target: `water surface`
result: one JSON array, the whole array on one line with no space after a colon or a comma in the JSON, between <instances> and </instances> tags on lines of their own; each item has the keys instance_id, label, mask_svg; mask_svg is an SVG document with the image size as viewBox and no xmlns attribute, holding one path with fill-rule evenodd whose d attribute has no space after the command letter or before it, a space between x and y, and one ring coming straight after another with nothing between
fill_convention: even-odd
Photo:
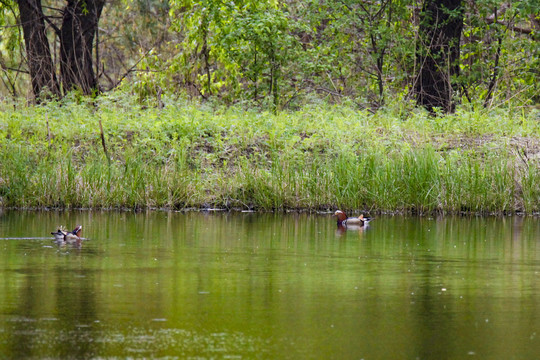
<instances>
[{"instance_id":1,"label":"water surface","mask_svg":"<svg viewBox=\"0 0 540 360\"><path fill-rule=\"evenodd\" d=\"M230 213L9 212L0 214L0 359L28 358L119 359L123 358L216 359L535 359L540 352L540 231L538 218L434 218L378 217L367 231L338 232L331 215ZM85 240L81 247L55 245L49 233L61 224L71 227L82 223Z\"/></svg>"}]
</instances>

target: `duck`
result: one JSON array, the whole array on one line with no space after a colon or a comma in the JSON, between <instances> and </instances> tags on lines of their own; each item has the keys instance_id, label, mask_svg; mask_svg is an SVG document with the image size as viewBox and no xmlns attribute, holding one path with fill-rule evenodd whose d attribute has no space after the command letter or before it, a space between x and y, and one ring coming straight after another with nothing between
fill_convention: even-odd
<instances>
[{"instance_id":1,"label":"duck","mask_svg":"<svg viewBox=\"0 0 540 360\"><path fill-rule=\"evenodd\" d=\"M338 227L367 227L369 222L373 219L370 217L364 217L363 214L358 217L347 217L347 216L343 211L339 210L337 210L334 214L337 218L337 223Z\"/></svg>"},{"instance_id":2,"label":"duck","mask_svg":"<svg viewBox=\"0 0 540 360\"><path fill-rule=\"evenodd\" d=\"M81 240L80 236L82 231L82 225L77 225L74 230L68 232L61 226L58 228L56 232L51 232L51 233L55 238L56 241L61 242L74 242L79 241Z\"/></svg>"}]
</instances>

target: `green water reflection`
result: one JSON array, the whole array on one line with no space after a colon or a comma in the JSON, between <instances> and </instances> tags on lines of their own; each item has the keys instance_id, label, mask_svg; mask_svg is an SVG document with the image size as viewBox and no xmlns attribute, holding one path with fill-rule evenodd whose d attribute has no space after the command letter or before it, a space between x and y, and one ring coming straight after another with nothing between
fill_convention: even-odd
<instances>
[{"instance_id":1,"label":"green water reflection","mask_svg":"<svg viewBox=\"0 0 540 360\"><path fill-rule=\"evenodd\" d=\"M309 359L458 359L475 357L494 359L535 359L540 353L540 229L538 218L427 218L379 217L367 231L338 233L331 215L307 215L175 213L155 212L139 214L106 212L3 212L0 221L0 358L76 358L167 358L228 359L232 358ZM82 223L85 240L81 248L55 246L48 234L61 224L71 227Z\"/></svg>"}]
</instances>

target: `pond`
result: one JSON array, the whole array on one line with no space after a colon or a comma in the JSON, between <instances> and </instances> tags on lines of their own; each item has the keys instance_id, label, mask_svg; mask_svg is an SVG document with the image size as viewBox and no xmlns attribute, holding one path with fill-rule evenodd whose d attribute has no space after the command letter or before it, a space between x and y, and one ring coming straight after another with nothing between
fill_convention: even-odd
<instances>
[{"instance_id":1,"label":"pond","mask_svg":"<svg viewBox=\"0 0 540 360\"><path fill-rule=\"evenodd\" d=\"M177 359L534 359L540 352L540 219L516 217L424 217L382 216L375 219L367 230L339 232L332 214L302 214L130 212L29 212L7 211L0 214L0 358L51 359L125 359L158 358ZM83 226L81 246L56 246L50 233L62 224L68 227Z\"/></svg>"}]
</instances>

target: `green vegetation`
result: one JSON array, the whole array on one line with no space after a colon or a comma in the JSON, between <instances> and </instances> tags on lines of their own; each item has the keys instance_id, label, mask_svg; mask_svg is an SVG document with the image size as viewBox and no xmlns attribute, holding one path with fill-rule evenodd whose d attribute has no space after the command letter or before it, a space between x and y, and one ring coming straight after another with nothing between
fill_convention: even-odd
<instances>
[{"instance_id":1,"label":"green vegetation","mask_svg":"<svg viewBox=\"0 0 540 360\"><path fill-rule=\"evenodd\" d=\"M540 115L537 110L495 109L472 112L460 107L451 115L430 116L424 111L412 108L386 108L374 114L343 105L335 106L320 104L292 112L269 113L243 109L238 106L224 107L163 98L164 108L142 107L133 98L114 93L89 101L70 98L37 106L3 102L0 106L0 207L122 208L164 208L175 209L215 207L266 210L307 209L362 209L371 211L503 213L540 211ZM100 138L100 120L104 129L105 149Z\"/></svg>"},{"instance_id":2,"label":"green vegetation","mask_svg":"<svg viewBox=\"0 0 540 360\"><path fill-rule=\"evenodd\" d=\"M420 106L450 112L461 103L481 107L505 106L511 102L520 106L533 106L540 102L540 5L538 0L507 1L503 0L426 0L420 1L380 0L376 1L340 0L281 1L277 0L121 0L117 1L5 0L0 2L0 97L26 97L37 102L42 98L67 96L73 88L89 96L121 88L137 95L142 102L150 101L159 104L163 95L181 94L186 97L216 101L226 104L248 103L253 107L273 112L303 108L305 104L323 100L333 103L353 102L360 108L376 111L390 102L416 100Z\"/></svg>"}]
</instances>

